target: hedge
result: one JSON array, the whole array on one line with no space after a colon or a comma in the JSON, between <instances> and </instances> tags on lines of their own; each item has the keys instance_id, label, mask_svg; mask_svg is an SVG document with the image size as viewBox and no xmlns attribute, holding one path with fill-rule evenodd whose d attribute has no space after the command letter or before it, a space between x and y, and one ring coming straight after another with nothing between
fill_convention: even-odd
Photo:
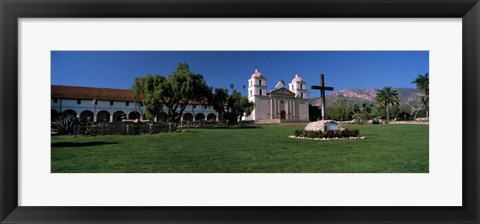
<instances>
[{"instance_id":1,"label":"hedge","mask_svg":"<svg viewBox=\"0 0 480 224\"><path fill-rule=\"evenodd\" d=\"M355 137L359 137L359 130L353 130L343 129L345 130L325 131L327 132L315 131L295 130L293 134L297 137L314 138L344 138Z\"/></svg>"}]
</instances>

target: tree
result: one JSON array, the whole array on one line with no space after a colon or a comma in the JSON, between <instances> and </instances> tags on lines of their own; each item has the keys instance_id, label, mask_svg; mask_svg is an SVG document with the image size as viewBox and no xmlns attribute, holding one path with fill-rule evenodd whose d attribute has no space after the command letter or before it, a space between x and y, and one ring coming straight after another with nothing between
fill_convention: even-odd
<instances>
[{"instance_id":1,"label":"tree","mask_svg":"<svg viewBox=\"0 0 480 224\"><path fill-rule=\"evenodd\" d=\"M228 118L230 123L234 123L238 122L240 123L243 116L249 116L252 112L254 108L254 103L249 101L247 97L241 95L241 93L236 91L237 90L233 90L232 94L229 96L228 103L227 107L229 108L229 114Z\"/></svg>"},{"instance_id":2,"label":"tree","mask_svg":"<svg viewBox=\"0 0 480 224\"><path fill-rule=\"evenodd\" d=\"M230 96L227 89L220 88L216 88L213 97L213 107L219 115L219 119L227 120L231 123L235 123L240 122L243 116L249 116L252 112L254 108L254 103L249 101L247 97L241 95L241 93L233 89L233 90Z\"/></svg>"},{"instance_id":3,"label":"tree","mask_svg":"<svg viewBox=\"0 0 480 224\"><path fill-rule=\"evenodd\" d=\"M379 108L384 109L385 109L386 119L387 124L390 120L390 111L389 109L390 105L399 105L398 92L395 90L390 89L392 88L387 86L377 91L376 98L376 102L379 104Z\"/></svg>"},{"instance_id":4,"label":"tree","mask_svg":"<svg viewBox=\"0 0 480 224\"><path fill-rule=\"evenodd\" d=\"M219 114L219 119L224 119L225 117L225 106L227 102L229 96L228 94L228 90L223 88L215 88L215 91L213 95L213 99L212 102L214 110Z\"/></svg>"},{"instance_id":5,"label":"tree","mask_svg":"<svg viewBox=\"0 0 480 224\"><path fill-rule=\"evenodd\" d=\"M142 102L145 108L145 112L146 118L151 120L159 114L163 109L163 105L160 100L160 97L158 89L161 84L167 80L164 77L158 74L153 76L149 74L144 77L138 77L134 79L133 89L135 104Z\"/></svg>"},{"instance_id":6,"label":"tree","mask_svg":"<svg viewBox=\"0 0 480 224\"><path fill-rule=\"evenodd\" d=\"M429 95L429 74L428 72L424 75L418 75L416 79L411 83L416 84L417 89L421 91L426 95Z\"/></svg>"},{"instance_id":7,"label":"tree","mask_svg":"<svg viewBox=\"0 0 480 224\"><path fill-rule=\"evenodd\" d=\"M160 75L153 76L149 75L142 78L135 78L133 88L136 101L143 99L148 118L149 117L155 116L163 106L168 107L167 120L175 122L179 121L188 104L206 104L211 97L211 88L208 87L202 75L193 73L189 70L189 66L185 63L179 63L175 71L166 78ZM178 108L180 110L176 113Z\"/></svg>"},{"instance_id":8,"label":"tree","mask_svg":"<svg viewBox=\"0 0 480 224\"><path fill-rule=\"evenodd\" d=\"M330 106L326 108L326 111L328 115L328 119L330 119L340 121L351 120L354 113L353 111L355 110L355 106L351 106L347 101L348 100L341 99L343 100L336 100L332 102L331 102ZM357 110L358 110L358 105L356 106Z\"/></svg>"},{"instance_id":9,"label":"tree","mask_svg":"<svg viewBox=\"0 0 480 224\"><path fill-rule=\"evenodd\" d=\"M173 117L173 121L179 121L182 115L188 104L196 104L205 101L210 97L207 95L211 94L211 90L206 83L202 75L192 73L186 63L179 63L175 72L174 72L167 78L167 82L171 85L172 91L172 96L175 101L175 105L168 109L176 109L171 111L172 116L175 111L179 106L180 110L177 117Z\"/></svg>"},{"instance_id":10,"label":"tree","mask_svg":"<svg viewBox=\"0 0 480 224\"><path fill-rule=\"evenodd\" d=\"M416 79L411 83L416 84L417 89L421 91L424 95L421 100L422 103L425 107L427 119L428 119L429 113L429 74L428 72L424 75L418 75Z\"/></svg>"}]
</instances>

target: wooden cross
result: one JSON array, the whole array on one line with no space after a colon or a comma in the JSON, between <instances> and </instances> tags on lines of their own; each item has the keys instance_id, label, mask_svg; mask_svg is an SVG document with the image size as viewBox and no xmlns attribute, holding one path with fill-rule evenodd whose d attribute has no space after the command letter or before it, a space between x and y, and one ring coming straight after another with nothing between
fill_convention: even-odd
<instances>
[{"instance_id":1,"label":"wooden cross","mask_svg":"<svg viewBox=\"0 0 480 224\"><path fill-rule=\"evenodd\" d=\"M325 91L332 91L335 89L332 87L326 87L324 83L324 74L321 74L320 77L320 86L312 86L311 89L318 90L320 90L322 100L321 103L321 119L324 120L326 119L326 114L325 110L326 106L326 102Z\"/></svg>"}]
</instances>

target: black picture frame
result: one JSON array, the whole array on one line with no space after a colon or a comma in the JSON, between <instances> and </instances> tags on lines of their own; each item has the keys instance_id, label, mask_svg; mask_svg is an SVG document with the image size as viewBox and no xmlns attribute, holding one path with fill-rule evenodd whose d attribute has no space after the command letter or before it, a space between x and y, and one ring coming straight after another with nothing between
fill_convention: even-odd
<instances>
[{"instance_id":1,"label":"black picture frame","mask_svg":"<svg viewBox=\"0 0 480 224\"><path fill-rule=\"evenodd\" d=\"M478 145L479 112L480 36L480 5L477 0L306 0L262 0L258 1L246 0L145 0L141 1L129 0L110 1L78 0L0 0L1 33L0 119L0 223L480 223L479 167L480 161ZM459 207L26 207L18 206L18 157L17 152L18 142L18 78L17 74L18 56L18 18L73 18L75 17L97 18L148 17L202 17L225 18L229 17L270 18L314 17L365 18L462 18L463 50L463 76L454 78L462 78L463 110L463 184L463 206Z\"/></svg>"}]
</instances>

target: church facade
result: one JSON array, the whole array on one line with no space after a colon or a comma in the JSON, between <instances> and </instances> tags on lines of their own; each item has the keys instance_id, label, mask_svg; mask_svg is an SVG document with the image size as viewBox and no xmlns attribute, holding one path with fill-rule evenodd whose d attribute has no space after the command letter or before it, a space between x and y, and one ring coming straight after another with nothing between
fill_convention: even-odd
<instances>
[{"instance_id":1,"label":"church facade","mask_svg":"<svg viewBox=\"0 0 480 224\"><path fill-rule=\"evenodd\" d=\"M254 120L257 122L271 123L288 122L307 122L309 119L309 113L307 87L306 82L297 74L287 86L283 81L279 81L275 87L275 90L267 92L267 84L266 79L257 68L248 81L248 99L256 104L251 115L245 118L245 120Z\"/></svg>"}]
</instances>

